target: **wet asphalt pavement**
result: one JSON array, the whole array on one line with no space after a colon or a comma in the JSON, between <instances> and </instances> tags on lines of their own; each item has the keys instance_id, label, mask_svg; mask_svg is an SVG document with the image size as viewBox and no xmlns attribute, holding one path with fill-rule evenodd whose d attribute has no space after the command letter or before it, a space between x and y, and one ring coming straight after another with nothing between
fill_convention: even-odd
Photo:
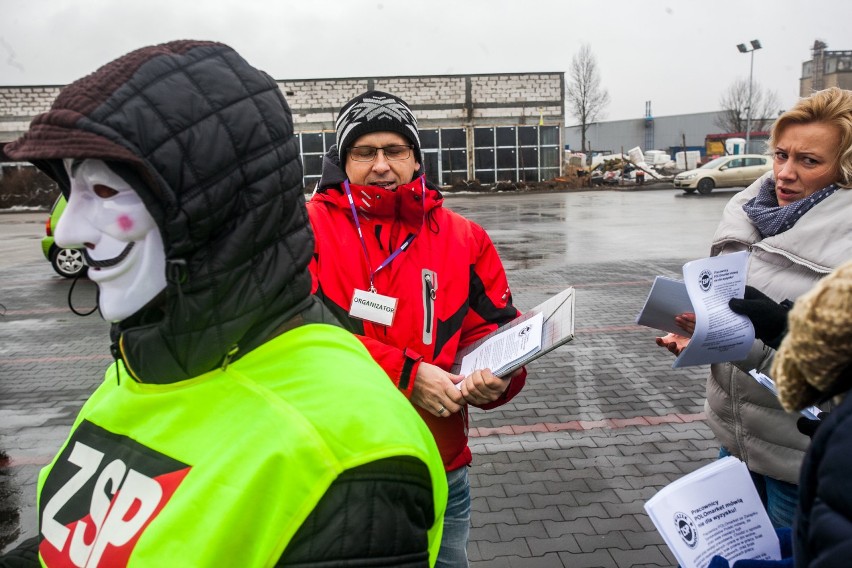
<instances>
[{"instance_id":1,"label":"wet asphalt pavement","mask_svg":"<svg viewBox=\"0 0 852 568\"><path fill-rule=\"evenodd\" d=\"M471 424L473 517L470 550L471 566L553 567L566 566L672 566L674 561L642 509L642 503L664 485L714 458L717 447L702 415L706 366L672 371L670 355L653 345L654 332L633 324L656 274L679 278L683 262L704 256L731 190L700 197L671 189L656 190L448 196L445 205L486 227L505 264L516 304L526 310L568 286L576 287L575 340L534 362L524 391L511 403L495 411L473 411ZM0 550L36 533L35 488L37 472L56 453L85 397L95 388L109 362L108 325L96 316L81 318L69 312L66 302L71 282L55 275L38 247L47 213L0 213L0 302L6 309L0 320L0 448L8 457L0 460ZM75 305L92 305L92 284L82 280L74 292Z\"/></svg>"}]
</instances>

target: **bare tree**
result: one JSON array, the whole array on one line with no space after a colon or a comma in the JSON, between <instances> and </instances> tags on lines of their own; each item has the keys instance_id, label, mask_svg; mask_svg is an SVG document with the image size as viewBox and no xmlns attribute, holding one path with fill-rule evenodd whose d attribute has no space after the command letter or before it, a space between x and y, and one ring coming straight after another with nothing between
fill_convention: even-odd
<instances>
[{"instance_id":1,"label":"bare tree","mask_svg":"<svg viewBox=\"0 0 852 568\"><path fill-rule=\"evenodd\" d=\"M608 92L601 88L601 82L596 60L589 44L583 44L578 53L574 56L570 65L568 83L566 90L566 100L570 113L580 122L582 151L586 151L586 134L590 124L603 117L603 110L610 101Z\"/></svg>"},{"instance_id":2,"label":"bare tree","mask_svg":"<svg viewBox=\"0 0 852 568\"><path fill-rule=\"evenodd\" d=\"M715 124L725 132L745 132L747 128L747 116L749 104L749 85L747 79L736 79L722 96L720 100L722 115L716 119ZM777 93L764 88L756 82L752 82L751 127L752 131L762 131L767 129L774 121L780 108L780 104Z\"/></svg>"}]
</instances>

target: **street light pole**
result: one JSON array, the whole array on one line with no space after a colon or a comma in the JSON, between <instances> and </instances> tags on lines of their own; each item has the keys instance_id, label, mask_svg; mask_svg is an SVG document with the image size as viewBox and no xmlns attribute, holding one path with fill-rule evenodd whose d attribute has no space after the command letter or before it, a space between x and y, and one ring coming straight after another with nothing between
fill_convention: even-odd
<instances>
[{"instance_id":1,"label":"street light pole","mask_svg":"<svg viewBox=\"0 0 852 568\"><path fill-rule=\"evenodd\" d=\"M753 70L754 52L762 47L759 40L751 40L751 50L744 44L738 44L737 47L741 53L751 53L750 64L749 87L748 94L747 119L746 134L745 153L750 153L750 147L751 121L752 108Z\"/></svg>"}]
</instances>

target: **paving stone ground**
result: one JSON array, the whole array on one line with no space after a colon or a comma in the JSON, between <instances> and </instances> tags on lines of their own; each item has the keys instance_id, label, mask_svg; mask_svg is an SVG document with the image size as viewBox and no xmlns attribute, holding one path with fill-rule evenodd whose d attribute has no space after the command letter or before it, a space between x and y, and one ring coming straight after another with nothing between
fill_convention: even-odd
<instances>
[{"instance_id":1,"label":"paving stone ground","mask_svg":"<svg viewBox=\"0 0 852 568\"><path fill-rule=\"evenodd\" d=\"M473 516L469 552L472 567L518 568L675 566L675 561L644 512L643 503L666 484L716 458L718 447L702 416L707 367L672 370L672 358L653 344L654 331L633 324L655 275L679 276L682 264L695 255L648 259L637 253L618 260L571 262L535 262L536 242L521 245L507 237L494 239L506 263L515 300L521 309L530 308L569 285L576 287L576 337L572 342L537 360L530 368L526 388L508 406L486 412L472 410L470 441L474 457L471 474ZM35 533L34 496L37 471L55 454L85 397L94 389L109 361L107 325L96 314L83 319L70 313L66 305L71 282L55 276L39 253L12 266L0 265L1 303L6 307L0 325L0 448L9 456L0 473L0 497L7 522L0 535L13 544ZM92 305L91 283L80 280L71 298L76 306ZM473 218L486 202L456 201ZM0 214L0 224L11 222Z\"/></svg>"}]
</instances>

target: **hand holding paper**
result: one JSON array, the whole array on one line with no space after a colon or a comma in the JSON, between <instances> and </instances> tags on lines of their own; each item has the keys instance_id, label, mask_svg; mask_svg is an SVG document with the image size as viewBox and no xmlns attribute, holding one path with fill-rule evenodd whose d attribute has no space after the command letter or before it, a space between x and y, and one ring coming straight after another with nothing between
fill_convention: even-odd
<instances>
[{"instance_id":1,"label":"hand holding paper","mask_svg":"<svg viewBox=\"0 0 852 568\"><path fill-rule=\"evenodd\" d=\"M466 403L461 394L457 389L456 384L460 384L463 378L448 372L430 363L421 362L418 368L410 400L414 404L438 417L445 418L459 411ZM445 412L438 412L442 407Z\"/></svg>"},{"instance_id":2,"label":"hand holding paper","mask_svg":"<svg viewBox=\"0 0 852 568\"><path fill-rule=\"evenodd\" d=\"M662 337L657 337L655 341L658 346L663 347L670 351L674 355L678 356L687 346L691 338L672 333L670 333Z\"/></svg>"},{"instance_id":3,"label":"hand holding paper","mask_svg":"<svg viewBox=\"0 0 852 568\"><path fill-rule=\"evenodd\" d=\"M657 337L655 341L658 346L666 348L672 353L677 356L688 346L690 339L694 332L695 326L695 313L686 313L675 316L674 320L676 325L684 330L682 333L670 333L662 337Z\"/></svg>"},{"instance_id":4,"label":"hand holding paper","mask_svg":"<svg viewBox=\"0 0 852 568\"><path fill-rule=\"evenodd\" d=\"M501 378L495 375L488 369L474 371L469 375L459 384L461 392L467 402L476 405L482 405L487 404L496 400L500 397L509 385L509 381Z\"/></svg>"},{"instance_id":5,"label":"hand holding paper","mask_svg":"<svg viewBox=\"0 0 852 568\"><path fill-rule=\"evenodd\" d=\"M746 285L744 299L732 298L728 303L733 312L747 316L755 327L755 334L757 338L762 340L767 346L777 350L787 330L787 317L792 303L788 301L777 303L757 289Z\"/></svg>"},{"instance_id":6,"label":"hand holding paper","mask_svg":"<svg viewBox=\"0 0 852 568\"><path fill-rule=\"evenodd\" d=\"M690 337L694 334L696 321L694 313L689 312L675 316L675 321L676 325L684 330L684 336Z\"/></svg>"},{"instance_id":7,"label":"hand holding paper","mask_svg":"<svg viewBox=\"0 0 852 568\"><path fill-rule=\"evenodd\" d=\"M681 566L685 568L706 568L714 556L721 556L732 562L743 559L769 561L781 559L781 550L770 521L745 464L736 458L729 456L713 462L669 484L646 502L645 510Z\"/></svg>"},{"instance_id":8,"label":"hand holding paper","mask_svg":"<svg viewBox=\"0 0 852 568\"><path fill-rule=\"evenodd\" d=\"M673 367L677 367L738 360L746 356L754 340L754 328L747 317L735 313L727 306L730 298L743 298L748 259L748 253L740 252L693 261L683 266L684 283L658 276L637 319L638 324L671 332L668 336L658 338L657 343L678 355ZM684 340L688 332L683 329L689 322L683 317L679 323L676 318L690 312L694 313L694 331L690 340Z\"/></svg>"}]
</instances>

